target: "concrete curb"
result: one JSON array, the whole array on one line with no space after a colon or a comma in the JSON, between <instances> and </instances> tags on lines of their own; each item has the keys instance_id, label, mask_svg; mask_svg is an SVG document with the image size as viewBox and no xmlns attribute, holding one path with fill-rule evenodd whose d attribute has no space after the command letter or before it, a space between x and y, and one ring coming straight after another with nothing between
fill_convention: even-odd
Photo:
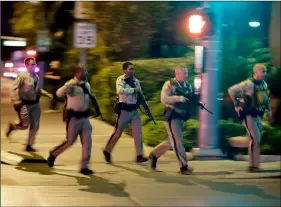
<instances>
[{"instance_id":1,"label":"concrete curb","mask_svg":"<svg viewBox=\"0 0 281 207\"><path fill-rule=\"evenodd\" d=\"M20 154L15 152L7 151L9 152L1 150L1 163L13 165L17 165L21 163L45 163L47 162L45 158L42 156L36 153L31 153L25 152Z\"/></svg>"}]
</instances>

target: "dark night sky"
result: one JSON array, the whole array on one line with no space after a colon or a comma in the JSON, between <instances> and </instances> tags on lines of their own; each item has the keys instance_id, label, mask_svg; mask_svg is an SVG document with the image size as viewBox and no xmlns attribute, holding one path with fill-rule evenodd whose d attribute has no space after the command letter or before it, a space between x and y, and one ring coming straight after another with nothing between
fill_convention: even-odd
<instances>
[{"instance_id":1,"label":"dark night sky","mask_svg":"<svg viewBox=\"0 0 281 207\"><path fill-rule=\"evenodd\" d=\"M1 4L1 35L11 35L12 31L11 25L9 23L9 19L12 18L13 12L13 3L15 2L9 1L2 1Z\"/></svg>"}]
</instances>

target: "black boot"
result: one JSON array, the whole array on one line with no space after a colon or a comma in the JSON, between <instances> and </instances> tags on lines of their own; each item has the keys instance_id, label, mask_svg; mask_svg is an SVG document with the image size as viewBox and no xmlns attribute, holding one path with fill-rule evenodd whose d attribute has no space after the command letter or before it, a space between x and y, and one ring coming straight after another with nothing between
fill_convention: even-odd
<instances>
[{"instance_id":1,"label":"black boot","mask_svg":"<svg viewBox=\"0 0 281 207\"><path fill-rule=\"evenodd\" d=\"M147 162L149 160L146 158L142 156L144 155L139 155L138 157L137 155L136 162L139 163Z\"/></svg>"},{"instance_id":2,"label":"black boot","mask_svg":"<svg viewBox=\"0 0 281 207\"><path fill-rule=\"evenodd\" d=\"M86 175L90 175L94 173L93 171L87 168L82 168L80 171L80 173Z\"/></svg>"},{"instance_id":3,"label":"black boot","mask_svg":"<svg viewBox=\"0 0 281 207\"><path fill-rule=\"evenodd\" d=\"M30 152L36 152L38 151L31 146L32 145L27 145L25 151Z\"/></svg>"},{"instance_id":4,"label":"black boot","mask_svg":"<svg viewBox=\"0 0 281 207\"><path fill-rule=\"evenodd\" d=\"M103 152L105 159L107 163L111 163L111 154L108 152L104 150L103 151Z\"/></svg>"},{"instance_id":5,"label":"black boot","mask_svg":"<svg viewBox=\"0 0 281 207\"><path fill-rule=\"evenodd\" d=\"M152 170L156 170L157 164L157 158L152 154L150 154L149 157L151 161L150 166Z\"/></svg>"},{"instance_id":6,"label":"black boot","mask_svg":"<svg viewBox=\"0 0 281 207\"><path fill-rule=\"evenodd\" d=\"M55 162L56 157L54 156L50 153L50 154L47 160L47 163L49 167L53 167Z\"/></svg>"},{"instance_id":7,"label":"black boot","mask_svg":"<svg viewBox=\"0 0 281 207\"><path fill-rule=\"evenodd\" d=\"M193 168L186 166L184 166L180 168L180 170L181 174L188 175L189 175L193 172Z\"/></svg>"}]
</instances>

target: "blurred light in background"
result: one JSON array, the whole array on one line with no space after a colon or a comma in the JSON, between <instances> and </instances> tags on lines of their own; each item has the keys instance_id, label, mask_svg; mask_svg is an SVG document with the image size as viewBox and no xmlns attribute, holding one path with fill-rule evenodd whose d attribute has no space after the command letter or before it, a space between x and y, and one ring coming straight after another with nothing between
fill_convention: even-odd
<instances>
[{"instance_id":1,"label":"blurred light in background","mask_svg":"<svg viewBox=\"0 0 281 207\"><path fill-rule=\"evenodd\" d=\"M254 21L250 22L249 21L249 26L252 27L259 27L260 26L260 22Z\"/></svg>"},{"instance_id":2,"label":"blurred light in background","mask_svg":"<svg viewBox=\"0 0 281 207\"><path fill-rule=\"evenodd\" d=\"M11 77L16 78L17 76L17 74L12 72L4 72L3 75L5 77Z\"/></svg>"},{"instance_id":3,"label":"blurred light in background","mask_svg":"<svg viewBox=\"0 0 281 207\"><path fill-rule=\"evenodd\" d=\"M201 79L201 75L196 75L194 79L194 84L195 92L198 93L199 93L199 92L201 88L201 84L202 80Z\"/></svg>"},{"instance_id":4,"label":"blurred light in background","mask_svg":"<svg viewBox=\"0 0 281 207\"><path fill-rule=\"evenodd\" d=\"M18 70L20 72L25 72L26 70L26 68L24 67L19 67Z\"/></svg>"},{"instance_id":5,"label":"blurred light in background","mask_svg":"<svg viewBox=\"0 0 281 207\"><path fill-rule=\"evenodd\" d=\"M14 64L10 62L6 62L8 63L5 63L5 67L9 68L14 66Z\"/></svg>"},{"instance_id":6,"label":"blurred light in background","mask_svg":"<svg viewBox=\"0 0 281 207\"><path fill-rule=\"evenodd\" d=\"M3 41L3 46L7 46L18 47L25 47L26 45L26 41L19 41L5 40L7 41Z\"/></svg>"},{"instance_id":7,"label":"blurred light in background","mask_svg":"<svg viewBox=\"0 0 281 207\"><path fill-rule=\"evenodd\" d=\"M194 72L199 73L201 73L203 69L204 53L204 47L202 46L195 46L195 65Z\"/></svg>"},{"instance_id":8,"label":"blurred light in background","mask_svg":"<svg viewBox=\"0 0 281 207\"><path fill-rule=\"evenodd\" d=\"M38 53L34 50L27 50L26 54L29 55L33 56L37 54Z\"/></svg>"},{"instance_id":9,"label":"blurred light in background","mask_svg":"<svg viewBox=\"0 0 281 207\"><path fill-rule=\"evenodd\" d=\"M18 70L18 72L24 72L28 70L24 67L20 67L16 70ZM39 72L40 70L37 66L35 69L35 72Z\"/></svg>"}]
</instances>

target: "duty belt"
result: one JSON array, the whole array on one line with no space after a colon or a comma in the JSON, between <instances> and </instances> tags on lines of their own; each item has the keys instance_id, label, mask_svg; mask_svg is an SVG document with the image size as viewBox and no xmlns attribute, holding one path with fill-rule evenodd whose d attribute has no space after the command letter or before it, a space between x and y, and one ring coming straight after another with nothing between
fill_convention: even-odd
<instances>
[{"instance_id":1,"label":"duty belt","mask_svg":"<svg viewBox=\"0 0 281 207\"><path fill-rule=\"evenodd\" d=\"M140 105L134 104L129 104L121 102L117 103L120 105L120 110L131 111L136 110L139 106Z\"/></svg>"},{"instance_id":2,"label":"duty belt","mask_svg":"<svg viewBox=\"0 0 281 207\"><path fill-rule=\"evenodd\" d=\"M39 100L22 100L22 105L32 105L40 103L39 102Z\"/></svg>"},{"instance_id":3,"label":"duty belt","mask_svg":"<svg viewBox=\"0 0 281 207\"><path fill-rule=\"evenodd\" d=\"M75 111L71 109L67 109L66 114L67 112L67 118L70 119L72 117L74 117L78 119L85 118L89 117L91 112L89 108L88 110L82 112L78 111Z\"/></svg>"}]
</instances>

